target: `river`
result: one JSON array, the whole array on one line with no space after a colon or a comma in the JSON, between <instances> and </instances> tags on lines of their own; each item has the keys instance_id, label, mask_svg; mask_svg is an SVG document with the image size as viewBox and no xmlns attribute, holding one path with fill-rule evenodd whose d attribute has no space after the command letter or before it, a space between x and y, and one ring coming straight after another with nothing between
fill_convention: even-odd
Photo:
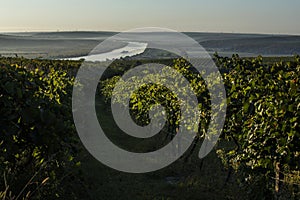
<instances>
[{"instance_id":1,"label":"river","mask_svg":"<svg viewBox=\"0 0 300 200\"><path fill-rule=\"evenodd\" d=\"M129 57L143 53L147 47L147 43L133 42L128 42L128 45L124 47L107 52L98 54L93 54L85 56L76 57L68 58L64 58L64 60L78 60L83 59L86 61L90 61L94 62L97 61L101 61L112 60L122 58L129 56Z\"/></svg>"}]
</instances>

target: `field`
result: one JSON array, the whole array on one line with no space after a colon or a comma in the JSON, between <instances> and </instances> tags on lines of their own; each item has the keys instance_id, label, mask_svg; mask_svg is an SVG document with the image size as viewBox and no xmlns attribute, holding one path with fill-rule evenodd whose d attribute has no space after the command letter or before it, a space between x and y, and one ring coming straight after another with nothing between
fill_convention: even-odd
<instances>
[{"instance_id":1,"label":"field","mask_svg":"<svg viewBox=\"0 0 300 200\"><path fill-rule=\"evenodd\" d=\"M77 57L87 55L94 47L107 38L116 34L115 32L52 32L46 33L40 32L32 33L4 33L0 34L0 54L4 56L23 56L27 58L54 58ZM296 54L300 54L300 36L282 35L247 34L221 33L193 33L189 32L184 34L186 34L194 39L202 45L206 50L212 54L216 52L223 56L230 56L233 54L237 53L241 56L245 57L261 55L264 56L290 56ZM115 47L110 45L107 49L108 52Z\"/></svg>"},{"instance_id":2,"label":"field","mask_svg":"<svg viewBox=\"0 0 300 200\"><path fill-rule=\"evenodd\" d=\"M96 109L99 122L110 139L124 149L140 152L144 152L164 145L170 140L168 131L173 125L167 125L159 135L148 140L127 137L116 125L111 115L110 104L110 89L114 84L114 77L122 75L124 71L146 62L159 62L174 67L195 81L194 89L198 92L203 111L202 121L199 125L198 139L184 155L171 165L158 171L142 174L133 174L116 171L100 163L87 152L77 135L72 117L71 98L74 77L82 61L35 59L0 57L0 101L1 113L0 124L1 128L0 141L0 171L1 175L0 188L0 199L154 199L160 200L171 199L299 199L300 191L299 159L300 153L299 146L299 71L300 63L299 56L280 58L258 58L223 57L215 55L214 59L221 72L225 82L228 106L225 127L217 144L209 155L201 160L197 157L203 138L203 132L209 120L209 102L203 80L197 78L184 60L135 60L131 59L114 62L100 82L96 98ZM132 107L133 116L140 123L144 123L144 118L137 118L144 113L149 105L144 104L139 112ZM144 94L147 94L148 88L144 87ZM132 101L132 106L137 102Z\"/></svg>"}]
</instances>

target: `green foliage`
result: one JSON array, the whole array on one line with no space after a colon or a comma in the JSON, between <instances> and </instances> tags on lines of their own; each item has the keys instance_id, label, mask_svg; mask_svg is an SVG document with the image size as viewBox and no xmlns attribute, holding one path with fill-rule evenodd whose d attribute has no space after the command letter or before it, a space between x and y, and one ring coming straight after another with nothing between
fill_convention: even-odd
<instances>
[{"instance_id":1,"label":"green foliage","mask_svg":"<svg viewBox=\"0 0 300 200\"><path fill-rule=\"evenodd\" d=\"M227 160L237 169L250 169L247 173L253 173L264 176L264 179L268 182L278 178L283 179L282 174L295 170L299 171L300 161L300 150L299 117L300 101L299 80L300 68L299 57L295 57L294 62L277 62L272 64L264 65L261 57L253 59L243 59L236 57L231 58L219 58L217 62L228 63L227 67L231 71L224 75L225 84L227 89L228 103L228 109L224 132L227 139L235 142L237 148L227 152Z\"/></svg>"},{"instance_id":2,"label":"green foliage","mask_svg":"<svg viewBox=\"0 0 300 200\"><path fill-rule=\"evenodd\" d=\"M153 106L158 104L164 106L165 108L167 119L167 128L172 134L176 133L179 124L181 115L180 108L180 103L182 103L186 107L192 106L184 102L180 102L176 94L172 91L164 86L166 81L168 82L171 78L174 82L174 87L178 89L184 96L187 92L185 88L181 88L182 84L182 79L176 73L172 73L168 70L166 71L162 70L161 74L149 74L145 80L151 80L154 84L142 84L142 81L135 77L130 80L134 82L126 82L119 76L113 76L113 77L100 82L101 90L101 94L105 97L107 102L114 101L111 103L118 103L130 110L132 116L136 123L142 126L148 125L150 121L148 114L152 107ZM204 115L209 112L210 104L207 88L203 80L200 75L193 72L189 63L182 59L176 59L171 66L174 69L190 81L193 91L197 96L198 100L203 103L198 105ZM116 94L112 100L113 89L114 89L118 80L122 88L119 93ZM209 119L202 116L202 126L207 127ZM142 86L130 96L130 92L136 85ZM130 99L129 105L123 99ZM198 127L188 127L190 128L194 128L198 131ZM181 119L187 121L191 119ZM195 114L200 115L200 112Z\"/></svg>"},{"instance_id":3,"label":"green foliage","mask_svg":"<svg viewBox=\"0 0 300 200\"><path fill-rule=\"evenodd\" d=\"M293 170L299 171L300 161L300 147L299 118L300 100L299 81L300 67L299 56L295 56L294 61L282 62L264 63L262 57L258 57L253 59L243 59L236 55L231 58L223 57L219 57L216 53L215 58L215 62L223 74L224 82L227 94L227 101L228 105L225 125L222 138L228 141L233 141L236 145L236 149L218 151L223 157L226 163L229 163L233 168L245 171L246 174L251 173L258 176L256 180L272 182L278 174L282 182L283 178L280 176L284 173L288 173ZM175 94L171 93L168 89L163 87L158 84L148 84L140 88L131 98L129 106L133 118L138 124L144 125L150 122L147 114L152 104L163 104L168 111L168 130L172 130L172 124L179 125L178 101ZM193 73L193 70L187 62L181 59L176 59L171 67L177 70L187 78L198 98L201 118L198 130L199 136L203 136L207 127L210 117L210 97L205 83L198 74ZM117 81L121 80L119 75L101 82L101 92L109 102L113 89ZM124 83L124 91L131 86ZM114 100L126 106L126 102L121 102L114 98ZM172 112L173 109L178 112ZM271 185L266 188L270 189ZM125 91L122 95L126 95ZM166 99L169 103L165 103Z\"/></svg>"},{"instance_id":4,"label":"green foliage","mask_svg":"<svg viewBox=\"0 0 300 200\"><path fill-rule=\"evenodd\" d=\"M237 161L242 161L248 164L252 169L259 168L271 169L274 162L279 162L283 164L287 164L294 169L298 169L299 165L299 137L298 126L300 102L299 87L299 77L300 63L296 61L292 63L277 63L267 66L261 65L262 58L259 57L251 61L239 59L234 61L234 66L229 74L225 74L225 83L227 87L227 91L229 107L227 115L227 121L225 131L228 136L235 138L239 145L239 149L235 152L240 154L236 156Z\"/></svg>"},{"instance_id":5,"label":"green foliage","mask_svg":"<svg viewBox=\"0 0 300 200\"><path fill-rule=\"evenodd\" d=\"M76 199L80 198L78 187L85 187L83 183L77 182L82 178L73 178L77 175L76 166L81 165L77 158L79 146L72 119L71 98L73 78L81 62L70 61L32 60L20 58L0 58L0 172L1 176L0 187L0 199L48 199L61 198ZM279 177L281 182L291 185L299 184L300 158L299 111L300 107L299 92L300 57L296 55L293 61L287 61L265 62L263 58L244 59L235 54L232 58L215 56L215 61L223 76L227 95L227 112L226 121L221 140L229 141L236 144L234 149L219 149L218 152L225 164L243 174L245 179L241 183L252 184L256 187L249 187L249 192L256 196L252 198L267 198L276 184L274 180ZM133 119L140 125L145 125L149 123L149 111L152 105L159 104L165 106L167 113L167 132L174 135L179 124L180 112L177 96L168 89L159 84L145 84L130 97L129 108ZM189 63L182 59L178 59L173 62L166 60L162 61L183 75L189 82L198 99L200 112L200 121L198 129L198 138L203 137L205 133L211 117L211 109L210 96L205 83L199 74L195 73ZM114 62L110 72L105 73L105 79L100 80L101 93L106 99L108 103L111 99L112 91L123 72L137 65L146 63L143 61L124 61ZM124 89L129 89L130 85L123 84ZM258 194L257 190L262 190L264 195ZM124 102L120 101L125 106L129 106Z\"/></svg>"},{"instance_id":6,"label":"green foliage","mask_svg":"<svg viewBox=\"0 0 300 200\"><path fill-rule=\"evenodd\" d=\"M22 58L13 60L1 58L0 67L0 158L0 171L1 177L0 188L1 194L3 199L7 198L26 199L33 198L52 199L66 193L66 187L63 185L65 180L72 174L76 160L73 158L77 152L75 132L71 112L71 95L73 79L68 68L63 68L62 62L56 61L49 61L27 60Z\"/></svg>"}]
</instances>

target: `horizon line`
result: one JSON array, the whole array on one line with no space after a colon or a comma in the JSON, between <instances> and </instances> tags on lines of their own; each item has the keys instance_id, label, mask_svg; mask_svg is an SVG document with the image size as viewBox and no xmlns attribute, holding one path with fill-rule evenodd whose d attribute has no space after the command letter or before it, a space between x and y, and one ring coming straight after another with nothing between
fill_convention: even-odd
<instances>
[{"instance_id":1,"label":"horizon line","mask_svg":"<svg viewBox=\"0 0 300 200\"><path fill-rule=\"evenodd\" d=\"M65 33L84 32L101 32L120 33L125 31L107 30L92 30L88 29L82 30L54 30L48 29L50 30L13 30L1 31L0 29L0 34L19 33ZM227 31L179 31L175 30L175 31L183 33L203 33L222 34L242 34L261 35L283 35L296 36L300 36L300 33L283 33L277 32L279 33L260 32L237 32L231 31L233 32ZM135 30L133 29L129 29L129 31L131 30Z\"/></svg>"}]
</instances>

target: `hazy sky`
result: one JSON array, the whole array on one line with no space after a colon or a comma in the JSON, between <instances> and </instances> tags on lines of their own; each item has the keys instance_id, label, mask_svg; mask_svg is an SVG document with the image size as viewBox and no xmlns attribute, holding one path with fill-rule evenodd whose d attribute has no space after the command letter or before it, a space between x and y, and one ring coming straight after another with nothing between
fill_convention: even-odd
<instances>
[{"instance_id":1,"label":"hazy sky","mask_svg":"<svg viewBox=\"0 0 300 200\"><path fill-rule=\"evenodd\" d=\"M174 29L180 31L223 32L231 32L272 33L277 34L279 33L300 34L300 0L253 0L249 1L243 0L0 0L0 32L15 31L38 31L43 30L47 31L66 30L104 30L123 31L134 28L143 27L161 27Z\"/></svg>"}]
</instances>

